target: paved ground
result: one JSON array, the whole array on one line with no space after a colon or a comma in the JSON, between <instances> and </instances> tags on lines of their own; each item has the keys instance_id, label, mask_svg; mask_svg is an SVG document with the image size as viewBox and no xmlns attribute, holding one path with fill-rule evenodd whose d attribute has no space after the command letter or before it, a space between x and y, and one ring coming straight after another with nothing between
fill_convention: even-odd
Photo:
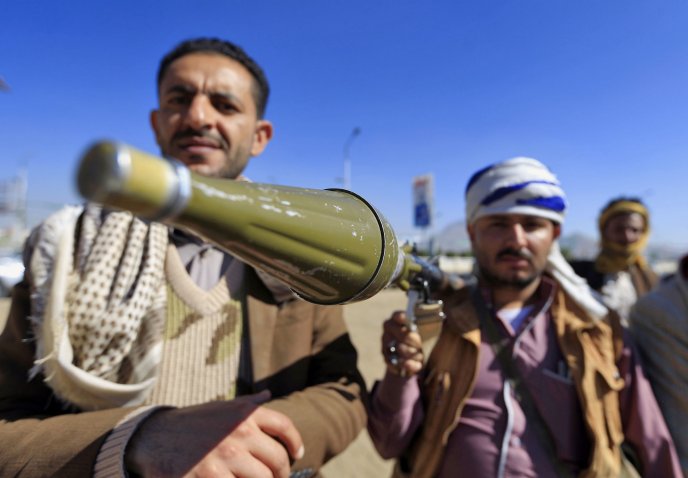
<instances>
[{"instance_id":1,"label":"paved ground","mask_svg":"<svg viewBox=\"0 0 688 478\"><path fill-rule=\"evenodd\" d=\"M345 306L345 318L353 341L359 353L359 367L370 389L374 381L382 377L384 370L384 364L380 350L381 323L390 315L393 310L405 308L406 298L405 294L398 290L386 290L363 302L350 304ZM330 462L323 468L322 473L325 478L384 478L390 476L393 465L393 460L383 461L374 449L367 434L364 430L356 440L345 451Z\"/></svg>"},{"instance_id":2,"label":"paved ground","mask_svg":"<svg viewBox=\"0 0 688 478\"><path fill-rule=\"evenodd\" d=\"M387 290L366 301L352 304L345 305L345 316L353 341L359 352L359 367L369 387L374 381L382 376L384 365L380 352L379 338L381 333L381 324L390 314L393 310L405 308L405 296L400 290ZM322 471L324 478L383 478L389 476L393 465L391 461L382 460L375 451L367 435L364 430L355 441L349 446L346 451L327 464ZM9 308L9 299L0 299L0 327L4 324Z\"/></svg>"}]
</instances>

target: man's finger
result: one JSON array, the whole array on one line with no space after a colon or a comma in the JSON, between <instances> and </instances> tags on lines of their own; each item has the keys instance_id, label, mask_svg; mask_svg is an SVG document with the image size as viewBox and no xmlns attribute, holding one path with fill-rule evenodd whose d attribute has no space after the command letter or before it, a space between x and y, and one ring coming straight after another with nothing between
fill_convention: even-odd
<instances>
[{"instance_id":1,"label":"man's finger","mask_svg":"<svg viewBox=\"0 0 688 478\"><path fill-rule=\"evenodd\" d=\"M301 435L288 417L279 412L265 408L259 408L254 412L253 417L256 423L263 432L273 437L283 444L292 458L297 460L303 457L305 451Z\"/></svg>"},{"instance_id":2,"label":"man's finger","mask_svg":"<svg viewBox=\"0 0 688 478\"><path fill-rule=\"evenodd\" d=\"M410 358L421 351L421 347L414 345L409 345L407 342L397 344L397 353L402 356Z\"/></svg>"},{"instance_id":3,"label":"man's finger","mask_svg":"<svg viewBox=\"0 0 688 478\"><path fill-rule=\"evenodd\" d=\"M414 375L420 372L423 366L423 365L422 361L412 360L408 360L403 365L407 375Z\"/></svg>"},{"instance_id":4,"label":"man's finger","mask_svg":"<svg viewBox=\"0 0 688 478\"><path fill-rule=\"evenodd\" d=\"M400 325L407 325L406 313L403 311L395 311L390 318L391 321Z\"/></svg>"},{"instance_id":5,"label":"man's finger","mask_svg":"<svg viewBox=\"0 0 688 478\"><path fill-rule=\"evenodd\" d=\"M263 429L252 444L249 451L254 459L269 470L268 476L282 478L288 478L290 473L291 461L287 450L278 437L268 435ZM240 473L236 476L264 476L245 473ZM257 472L259 467L251 465ZM249 462L244 464L248 466Z\"/></svg>"}]
</instances>

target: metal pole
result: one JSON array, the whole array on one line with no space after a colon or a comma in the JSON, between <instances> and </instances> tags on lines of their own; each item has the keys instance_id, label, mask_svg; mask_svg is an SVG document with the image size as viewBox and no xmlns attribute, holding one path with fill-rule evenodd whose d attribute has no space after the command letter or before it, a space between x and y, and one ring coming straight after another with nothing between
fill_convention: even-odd
<instances>
[{"instance_id":1,"label":"metal pole","mask_svg":"<svg viewBox=\"0 0 688 478\"><path fill-rule=\"evenodd\" d=\"M356 137L360 135L361 131L360 127L355 127L352 131L350 135L347 139L344 145L344 168L343 185L344 189L349 190L351 189L351 163L349 153L349 149L351 144Z\"/></svg>"}]
</instances>

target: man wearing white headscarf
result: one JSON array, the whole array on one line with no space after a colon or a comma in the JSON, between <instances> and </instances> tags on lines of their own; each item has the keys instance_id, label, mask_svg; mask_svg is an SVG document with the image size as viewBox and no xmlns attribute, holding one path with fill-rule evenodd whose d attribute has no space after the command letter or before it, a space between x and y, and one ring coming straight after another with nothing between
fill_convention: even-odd
<instances>
[{"instance_id":1,"label":"man wearing white headscarf","mask_svg":"<svg viewBox=\"0 0 688 478\"><path fill-rule=\"evenodd\" d=\"M395 476L429 477L470 476L490 477L517 476L573 476L596 477L634 476L637 467L643 476L682 476L675 449L655 400L616 315L597 302L584 280L575 275L560 253L557 244L566 208L566 196L554 174L538 160L519 157L489 166L474 174L466 187L466 222L477 266L478 284L442 295L446 318L435 346L426 362L419 337L402 312L396 312L384 324L382 343L387 367L384 379L374 387L367 428L379 452L386 458L398 457ZM635 458L635 467L627 457Z\"/></svg>"}]
</instances>

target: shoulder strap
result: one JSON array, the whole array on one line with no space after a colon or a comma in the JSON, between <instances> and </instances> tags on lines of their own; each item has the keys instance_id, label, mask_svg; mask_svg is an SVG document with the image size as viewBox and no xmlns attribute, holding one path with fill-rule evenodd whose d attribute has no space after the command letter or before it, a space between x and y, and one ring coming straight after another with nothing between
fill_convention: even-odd
<instances>
[{"instance_id":1,"label":"shoulder strap","mask_svg":"<svg viewBox=\"0 0 688 478\"><path fill-rule=\"evenodd\" d=\"M529 390L525 385L519 372L511 356L510 340L497 329L493 315L488 308L477 286L472 286L471 298L479 317L481 324L481 329L485 334L487 341L491 346L506 378L513 390L516 398L521 405L529 424L533 425L540 442L554 467L559 477L571 477L572 474L557 457L552 434L537 408Z\"/></svg>"}]
</instances>

